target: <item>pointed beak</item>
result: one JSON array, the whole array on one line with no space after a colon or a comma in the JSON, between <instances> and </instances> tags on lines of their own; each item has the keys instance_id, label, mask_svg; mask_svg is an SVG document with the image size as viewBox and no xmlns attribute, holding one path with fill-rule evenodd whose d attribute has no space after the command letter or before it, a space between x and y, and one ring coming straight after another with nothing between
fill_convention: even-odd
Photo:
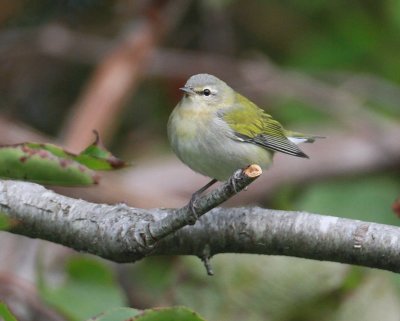
<instances>
[{"instance_id":1,"label":"pointed beak","mask_svg":"<svg viewBox=\"0 0 400 321\"><path fill-rule=\"evenodd\" d=\"M196 93L193 91L194 90L188 87L182 87L178 89L180 89L180 90L189 95L193 95Z\"/></svg>"}]
</instances>

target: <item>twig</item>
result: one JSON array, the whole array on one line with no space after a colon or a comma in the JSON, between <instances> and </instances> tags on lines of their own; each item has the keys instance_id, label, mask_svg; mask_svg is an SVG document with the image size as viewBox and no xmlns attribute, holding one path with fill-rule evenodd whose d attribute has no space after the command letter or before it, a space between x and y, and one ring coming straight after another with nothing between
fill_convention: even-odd
<instances>
[{"instance_id":1,"label":"twig","mask_svg":"<svg viewBox=\"0 0 400 321\"><path fill-rule=\"evenodd\" d=\"M214 273L210 263L210 258L208 257L204 257L200 259L203 261L207 274L210 276L214 275Z\"/></svg>"},{"instance_id":2,"label":"twig","mask_svg":"<svg viewBox=\"0 0 400 321\"><path fill-rule=\"evenodd\" d=\"M353 264L382 269L400 273L400 228L392 226L300 212L278 211L259 208L215 208L206 215L203 215L195 225L184 227L162 239L150 252L139 243L134 234L150 222L157 222L177 212L173 209L157 209L147 210L132 208L120 204L114 206L90 203L58 195L36 184L11 181L0 181L0 211L9 217L20 221L10 232L51 241L68 246L78 251L86 251L117 262L132 262L150 255L195 255L203 258L205 247L209 247L209 256L221 253L248 253L274 255L283 255Z\"/></svg>"},{"instance_id":3,"label":"twig","mask_svg":"<svg viewBox=\"0 0 400 321\"><path fill-rule=\"evenodd\" d=\"M243 170L241 169L237 170L228 181L223 184L209 193L199 198L196 202L196 213L197 217L200 217L215 207L219 205L242 190L262 174L261 168L257 165L251 165ZM179 209L171 211L169 215L162 219L157 221L148 223L148 226L139 232L141 237L137 240L143 240L143 246L150 246L170 234L187 225L193 225L193 214L190 205L189 204Z\"/></svg>"}]
</instances>

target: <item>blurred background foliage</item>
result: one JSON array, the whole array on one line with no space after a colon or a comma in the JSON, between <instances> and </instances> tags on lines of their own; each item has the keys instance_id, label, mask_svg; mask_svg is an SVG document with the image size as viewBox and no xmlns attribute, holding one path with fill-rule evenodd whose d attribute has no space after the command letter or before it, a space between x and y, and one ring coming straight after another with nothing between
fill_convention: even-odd
<instances>
[{"instance_id":1,"label":"blurred background foliage","mask_svg":"<svg viewBox=\"0 0 400 321\"><path fill-rule=\"evenodd\" d=\"M72 149L82 147L67 140L72 137L90 137L93 124L89 124L90 116L84 116L84 95L94 95L92 89L99 80L109 77L110 66L101 68L120 58L112 53L124 50L125 40L140 33L140 24L151 22L158 9L167 28L156 24L151 48L140 59L132 52L132 64L143 64L121 100L116 99L115 108L104 113L110 122L99 126L110 150L122 158L135 161L135 168L158 166L165 172L169 161L180 164L170 153L165 134L168 115L181 96L178 89L192 73L204 71L216 74L258 103L291 128L328 136L310 148L310 168L301 180L283 177L267 195L260 193L251 198L251 203L273 208L299 210L395 225L400 223L390 208L400 192L399 159L383 145L378 159L372 167L362 165L372 156L363 153L364 144L400 140L385 131L398 127L400 116L400 0L370 1L222 0L194 1L65 0L53 1L2 0L0 4L0 119L12 125L1 130L0 144L15 143L18 139L54 141ZM397 320L400 313L400 281L398 276L390 273L326 262L315 262L294 258L241 255L219 255L212 260L216 276L208 277L198 259L182 257L165 257L149 258L132 265L119 265L43 242L28 240L2 233L0 269L0 299L5 300L21 320L83 320L115 306L129 306L140 309L158 306L186 305L210 320L338 320ZM170 190L159 203L149 203L139 195L132 200L124 195L122 201L139 206L174 206ZM268 82L259 82L254 69L235 70L250 61L273 72ZM182 185L180 192L184 201L200 184L194 178L191 186ZM347 141L355 136L362 140L361 149L345 150ZM67 194L92 200L93 195L86 191L59 190ZM87 133L77 132L74 123L83 119L87 122ZM121 81L118 77L103 98L114 94ZM344 170L349 155L356 160L353 170ZM330 152L331 162L318 162L318 156ZM292 166L301 165L299 160L293 160ZM274 83L277 75L285 81ZM297 171L283 168L282 173ZM161 189L168 189L168 185L159 185Z\"/></svg>"}]
</instances>

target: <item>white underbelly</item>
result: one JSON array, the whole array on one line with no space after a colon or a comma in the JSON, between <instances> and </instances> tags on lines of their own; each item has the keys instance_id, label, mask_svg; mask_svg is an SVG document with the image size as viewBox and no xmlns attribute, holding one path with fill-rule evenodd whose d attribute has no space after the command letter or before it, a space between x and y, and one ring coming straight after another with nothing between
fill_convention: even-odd
<instances>
[{"instance_id":1,"label":"white underbelly","mask_svg":"<svg viewBox=\"0 0 400 321\"><path fill-rule=\"evenodd\" d=\"M259 146L249 143L237 141L223 134L209 130L201 135L197 135L191 139L182 139L178 141L175 151L179 158L186 164L195 171L220 181L225 181L238 169L243 168L251 164L257 164L266 169L270 165L272 158L272 153Z\"/></svg>"}]
</instances>

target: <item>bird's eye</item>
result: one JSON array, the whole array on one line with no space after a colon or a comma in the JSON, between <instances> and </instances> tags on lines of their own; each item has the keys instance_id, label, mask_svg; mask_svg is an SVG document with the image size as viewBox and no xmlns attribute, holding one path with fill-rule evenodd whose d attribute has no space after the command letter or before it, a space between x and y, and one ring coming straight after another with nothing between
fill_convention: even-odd
<instances>
[{"instance_id":1,"label":"bird's eye","mask_svg":"<svg viewBox=\"0 0 400 321\"><path fill-rule=\"evenodd\" d=\"M203 95L205 96L209 96L211 93L210 89L207 88L203 90Z\"/></svg>"}]
</instances>

